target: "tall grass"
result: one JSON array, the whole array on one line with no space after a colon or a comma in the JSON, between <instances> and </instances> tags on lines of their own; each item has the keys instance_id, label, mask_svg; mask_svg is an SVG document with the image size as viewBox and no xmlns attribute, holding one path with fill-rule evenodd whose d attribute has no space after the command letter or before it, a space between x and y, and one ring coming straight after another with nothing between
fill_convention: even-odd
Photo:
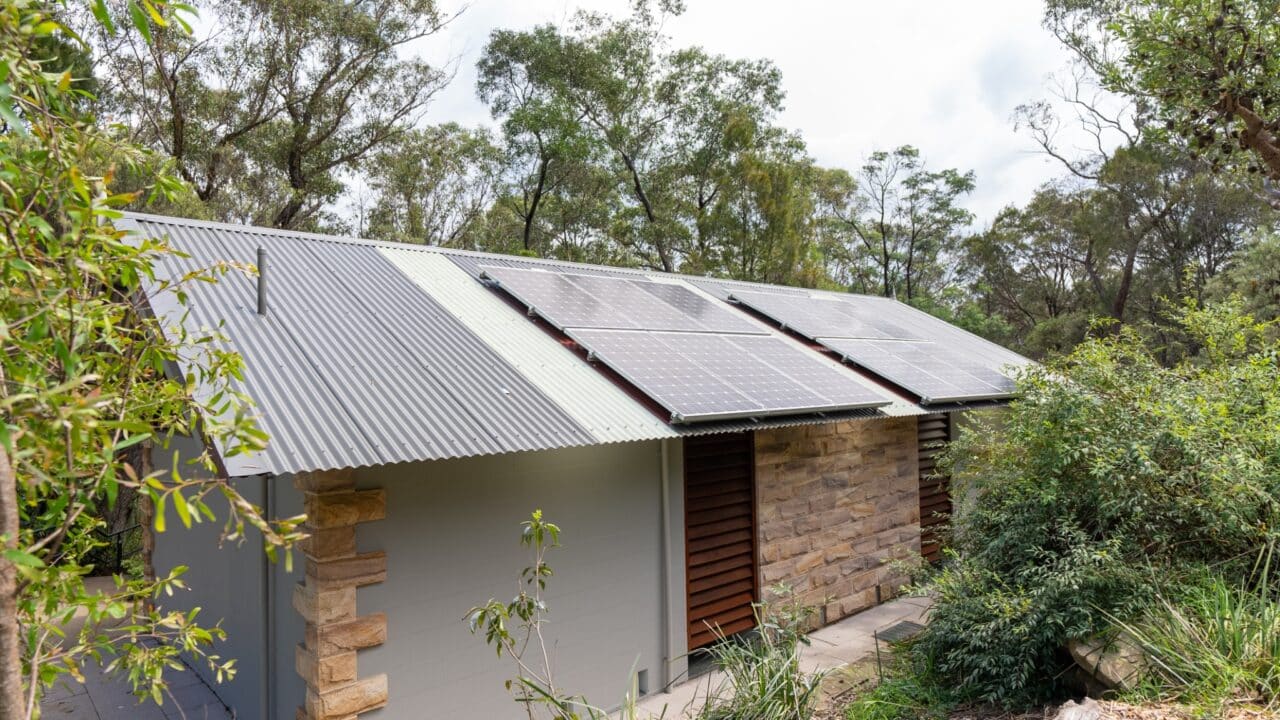
<instances>
[{"instance_id":1,"label":"tall grass","mask_svg":"<svg viewBox=\"0 0 1280 720\"><path fill-rule=\"evenodd\" d=\"M1280 599L1270 577L1270 552L1251 582L1233 582L1217 575L1180 592L1175 599L1162 594L1142 622L1130 625L1117 623L1142 644L1151 664L1146 691L1188 702L1218 706L1235 703L1252 703L1272 709L1280 708Z\"/></svg>"},{"instance_id":2,"label":"tall grass","mask_svg":"<svg viewBox=\"0 0 1280 720\"><path fill-rule=\"evenodd\" d=\"M721 683L710 691L696 717L700 720L809 720L813 715L819 696L819 687L826 673L807 673L801 670L800 655L809 641L803 630L814 611L790 602L789 593L783 587L784 602L771 608L756 606L758 631L745 637L722 638L708 650L716 666L725 675Z\"/></svg>"}]
</instances>

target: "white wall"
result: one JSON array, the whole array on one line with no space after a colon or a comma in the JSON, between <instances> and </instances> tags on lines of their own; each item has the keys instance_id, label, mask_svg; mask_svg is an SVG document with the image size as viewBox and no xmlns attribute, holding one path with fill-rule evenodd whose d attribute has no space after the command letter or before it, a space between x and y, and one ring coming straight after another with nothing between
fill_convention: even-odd
<instances>
[{"instance_id":1,"label":"white wall","mask_svg":"<svg viewBox=\"0 0 1280 720\"><path fill-rule=\"evenodd\" d=\"M657 441L364 469L357 474L359 486L386 488L388 519L360 526L360 551L385 550L388 554L388 581L359 590L359 613L384 612L389 616L387 643L359 654L359 675L389 674L389 705L362 718L516 718L524 715L502 685L513 673L509 659L498 659L482 638L471 635L464 619L469 609L493 597L505 601L516 595L519 570L531 561L519 545L520 524L533 509L542 508L546 519L561 526L563 547L549 553L548 562L555 572L548 589L550 635L559 687L587 695L594 704L611 707L620 702L632 670L648 670L651 689L659 686L663 656L662 609L666 600L661 579L661 448ZM681 515L672 522L682 529ZM674 622L683 628L683 614ZM673 494L681 487L676 477Z\"/></svg>"}]
</instances>

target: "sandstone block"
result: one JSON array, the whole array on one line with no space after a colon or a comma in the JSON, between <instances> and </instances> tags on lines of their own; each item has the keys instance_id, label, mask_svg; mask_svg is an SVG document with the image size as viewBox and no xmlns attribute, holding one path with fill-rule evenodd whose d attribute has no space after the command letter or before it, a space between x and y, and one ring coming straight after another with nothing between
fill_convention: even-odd
<instances>
[{"instance_id":1,"label":"sandstone block","mask_svg":"<svg viewBox=\"0 0 1280 720\"><path fill-rule=\"evenodd\" d=\"M307 624L305 631L305 645L318 659L371 647L381 644L386 641L387 627L386 616L382 613L374 613L341 622L322 625Z\"/></svg>"},{"instance_id":2,"label":"sandstone block","mask_svg":"<svg viewBox=\"0 0 1280 720\"><path fill-rule=\"evenodd\" d=\"M311 493L324 493L353 490L355 486L355 480L353 471L348 469L334 470L296 473L293 477L293 483L295 488L301 491Z\"/></svg>"},{"instance_id":3,"label":"sandstone block","mask_svg":"<svg viewBox=\"0 0 1280 720\"><path fill-rule=\"evenodd\" d=\"M293 608L308 622L320 625L352 619L356 616L356 586L349 586L330 588L321 588L300 583L295 586L292 599Z\"/></svg>"},{"instance_id":4,"label":"sandstone block","mask_svg":"<svg viewBox=\"0 0 1280 720\"><path fill-rule=\"evenodd\" d=\"M329 719L357 715L386 705L388 694L387 678L385 674L364 679L322 692L308 689L306 700L306 711L311 717Z\"/></svg>"},{"instance_id":5,"label":"sandstone block","mask_svg":"<svg viewBox=\"0 0 1280 720\"><path fill-rule=\"evenodd\" d=\"M385 490L381 489L315 494L308 494L305 503L309 526L318 529L342 527L385 518Z\"/></svg>"},{"instance_id":6,"label":"sandstone block","mask_svg":"<svg viewBox=\"0 0 1280 720\"><path fill-rule=\"evenodd\" d=\"M385 581L386 574L386 554L380 550L347 558L320 561L308 558L306 572L309 580L313 579L320 585L344 585L361 586Z\"/></svg>"}]
</instances>

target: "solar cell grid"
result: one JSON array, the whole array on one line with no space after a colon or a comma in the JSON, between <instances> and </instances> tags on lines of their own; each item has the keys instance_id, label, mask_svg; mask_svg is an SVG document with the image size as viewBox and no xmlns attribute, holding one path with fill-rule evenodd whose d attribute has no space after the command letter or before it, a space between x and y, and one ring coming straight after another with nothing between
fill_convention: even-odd
<instances>
[{"instance_id":1,"label":"solar cell grid","mask_svg":"<svg viewBox=\"0 0 1280 720\"><path fill-rule=\"evenodd\" d=\"M567 333L610 367L671 412L675 419L689 422L721 418L792 414L885 405L889 401L848 375L776 337L768 336L574 329Z\"/></svg>"},{"instance_id":2,"label":"solar cell grid","mask_svg":"<svg viewBox=\"0 0 1280 720\"><path fill-rule=\"evenodd\" d=\"M702 328L713 332L736 333L765 334L764 330L756 323L731 310L714 303L686 288L672 283L648 282L636 284L641 288L687 316L696 319Z\"/></svg>"},{"instance_id":3,"label":"solar cell grid","mask_svg":"<svg viewBox=\"0 0 1280 720\"><path fill-rule=\"evenodd\" d=\"M638 324L619 313L614 306L590 293L561 274L541 271L480 266L486 275L498 281L503 289L560 329L571 327L585 327L638 328Z\"/></svg>"},{"instance_id":4,"label":"solar cell grid","mask_svg":"<svg viewBox=\"0 0 1280 720\"><path fill-rule=\"evenodd\" d=\"M674 352L650 333L591 329L577 329L568 331L569 336L590 350L598 358L673 414L688 417L714 414L732 408L746 412L762 410L760 406L697 365L696 361Z\"/></svg>"},{"instance_id":5,"label":"solar cell grid","mask_svg":"<svg viewBox=\"0 0 1280 720\"><path fill-rule=\"evenodd\" d=\"M668 283L659 283L640 278L620 278L517 268L480 265L480 270L503 289L561 330L572 328L633 329L676 331L768 334L767 330L683 287Z\"/></svg>"},{"instance_id":6,"label":"solar cell grid","mask_svg":"<svg viewBox=\"0 0 1280 720\"><path fill-rule=\"evenodd\" d=\"M981 362L968 357L961 351L934 343L856 340L840 338L821 338L820 343L848 357L850 361L884 377L918 395L927 403L1006 397L1014 392L1014 384L1012 380Z\"/></svg>"},{"instance_id":7,"label":"solar cell grid","mask_svg":"<svg viewBox=\"0 0 1280 720\"><path fill-rule=\"evenodd\" d=\"M858 312L856 308L841 301L810 297L787 296L770 293L735 291L732 295L732 299L765 315L792 330L810 339L827 336L884 339L905 339L917 336L892 324Z\"/></svg>"}]
</instances>

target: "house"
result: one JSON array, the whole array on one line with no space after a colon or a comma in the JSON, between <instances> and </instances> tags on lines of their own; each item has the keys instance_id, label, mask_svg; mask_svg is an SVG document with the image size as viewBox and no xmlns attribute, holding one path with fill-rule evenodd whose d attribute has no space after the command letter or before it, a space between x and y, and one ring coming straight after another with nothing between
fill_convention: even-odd
<instances>
[{"instance_id":1,"label":"house","mask_svg":"<svg viewBox=\"0 0 1280 720\"><path fill-rule=\"evenodd\" d=\"M261 278L236 273L189 289L189 313L179 314L166 293L149 292L149 303L162 322L216 329L246 359L242 390L252 397L271 446L253 455L216 447L226 476L273 517L308 512L310 537L292 571L266 560L256 544L218 548L215 528L167 532L158 539L156 566L188 565L190 591L175 601L200 608L206 622L220 618L230 637L219 654L239 659L236 679L213 688L242 718L500 718L521 715L502 686L512 667L467 631L465 613L492 597L509 598L527 558L517 545L519 523L536 507L564 528L547 599L559 685L606 705L618 703L634 671L641 692L655 693L685 677L687 652L713 641L712 625L730 634L753 626L752 605L784 582L828 624L886 599L903 581L893 562L937 551L927 529L947 496L931 472L932 441L948 438L954 413L1004 402L1013 391L1009 370L1026 359L890 299L131 214L122 223L142 236L165 237L188 257L163 259L156 271L164 278L222 261L262 264ZM178 452L195 452L194 440L178 439Z\"/></svg>"}]
</instances>

